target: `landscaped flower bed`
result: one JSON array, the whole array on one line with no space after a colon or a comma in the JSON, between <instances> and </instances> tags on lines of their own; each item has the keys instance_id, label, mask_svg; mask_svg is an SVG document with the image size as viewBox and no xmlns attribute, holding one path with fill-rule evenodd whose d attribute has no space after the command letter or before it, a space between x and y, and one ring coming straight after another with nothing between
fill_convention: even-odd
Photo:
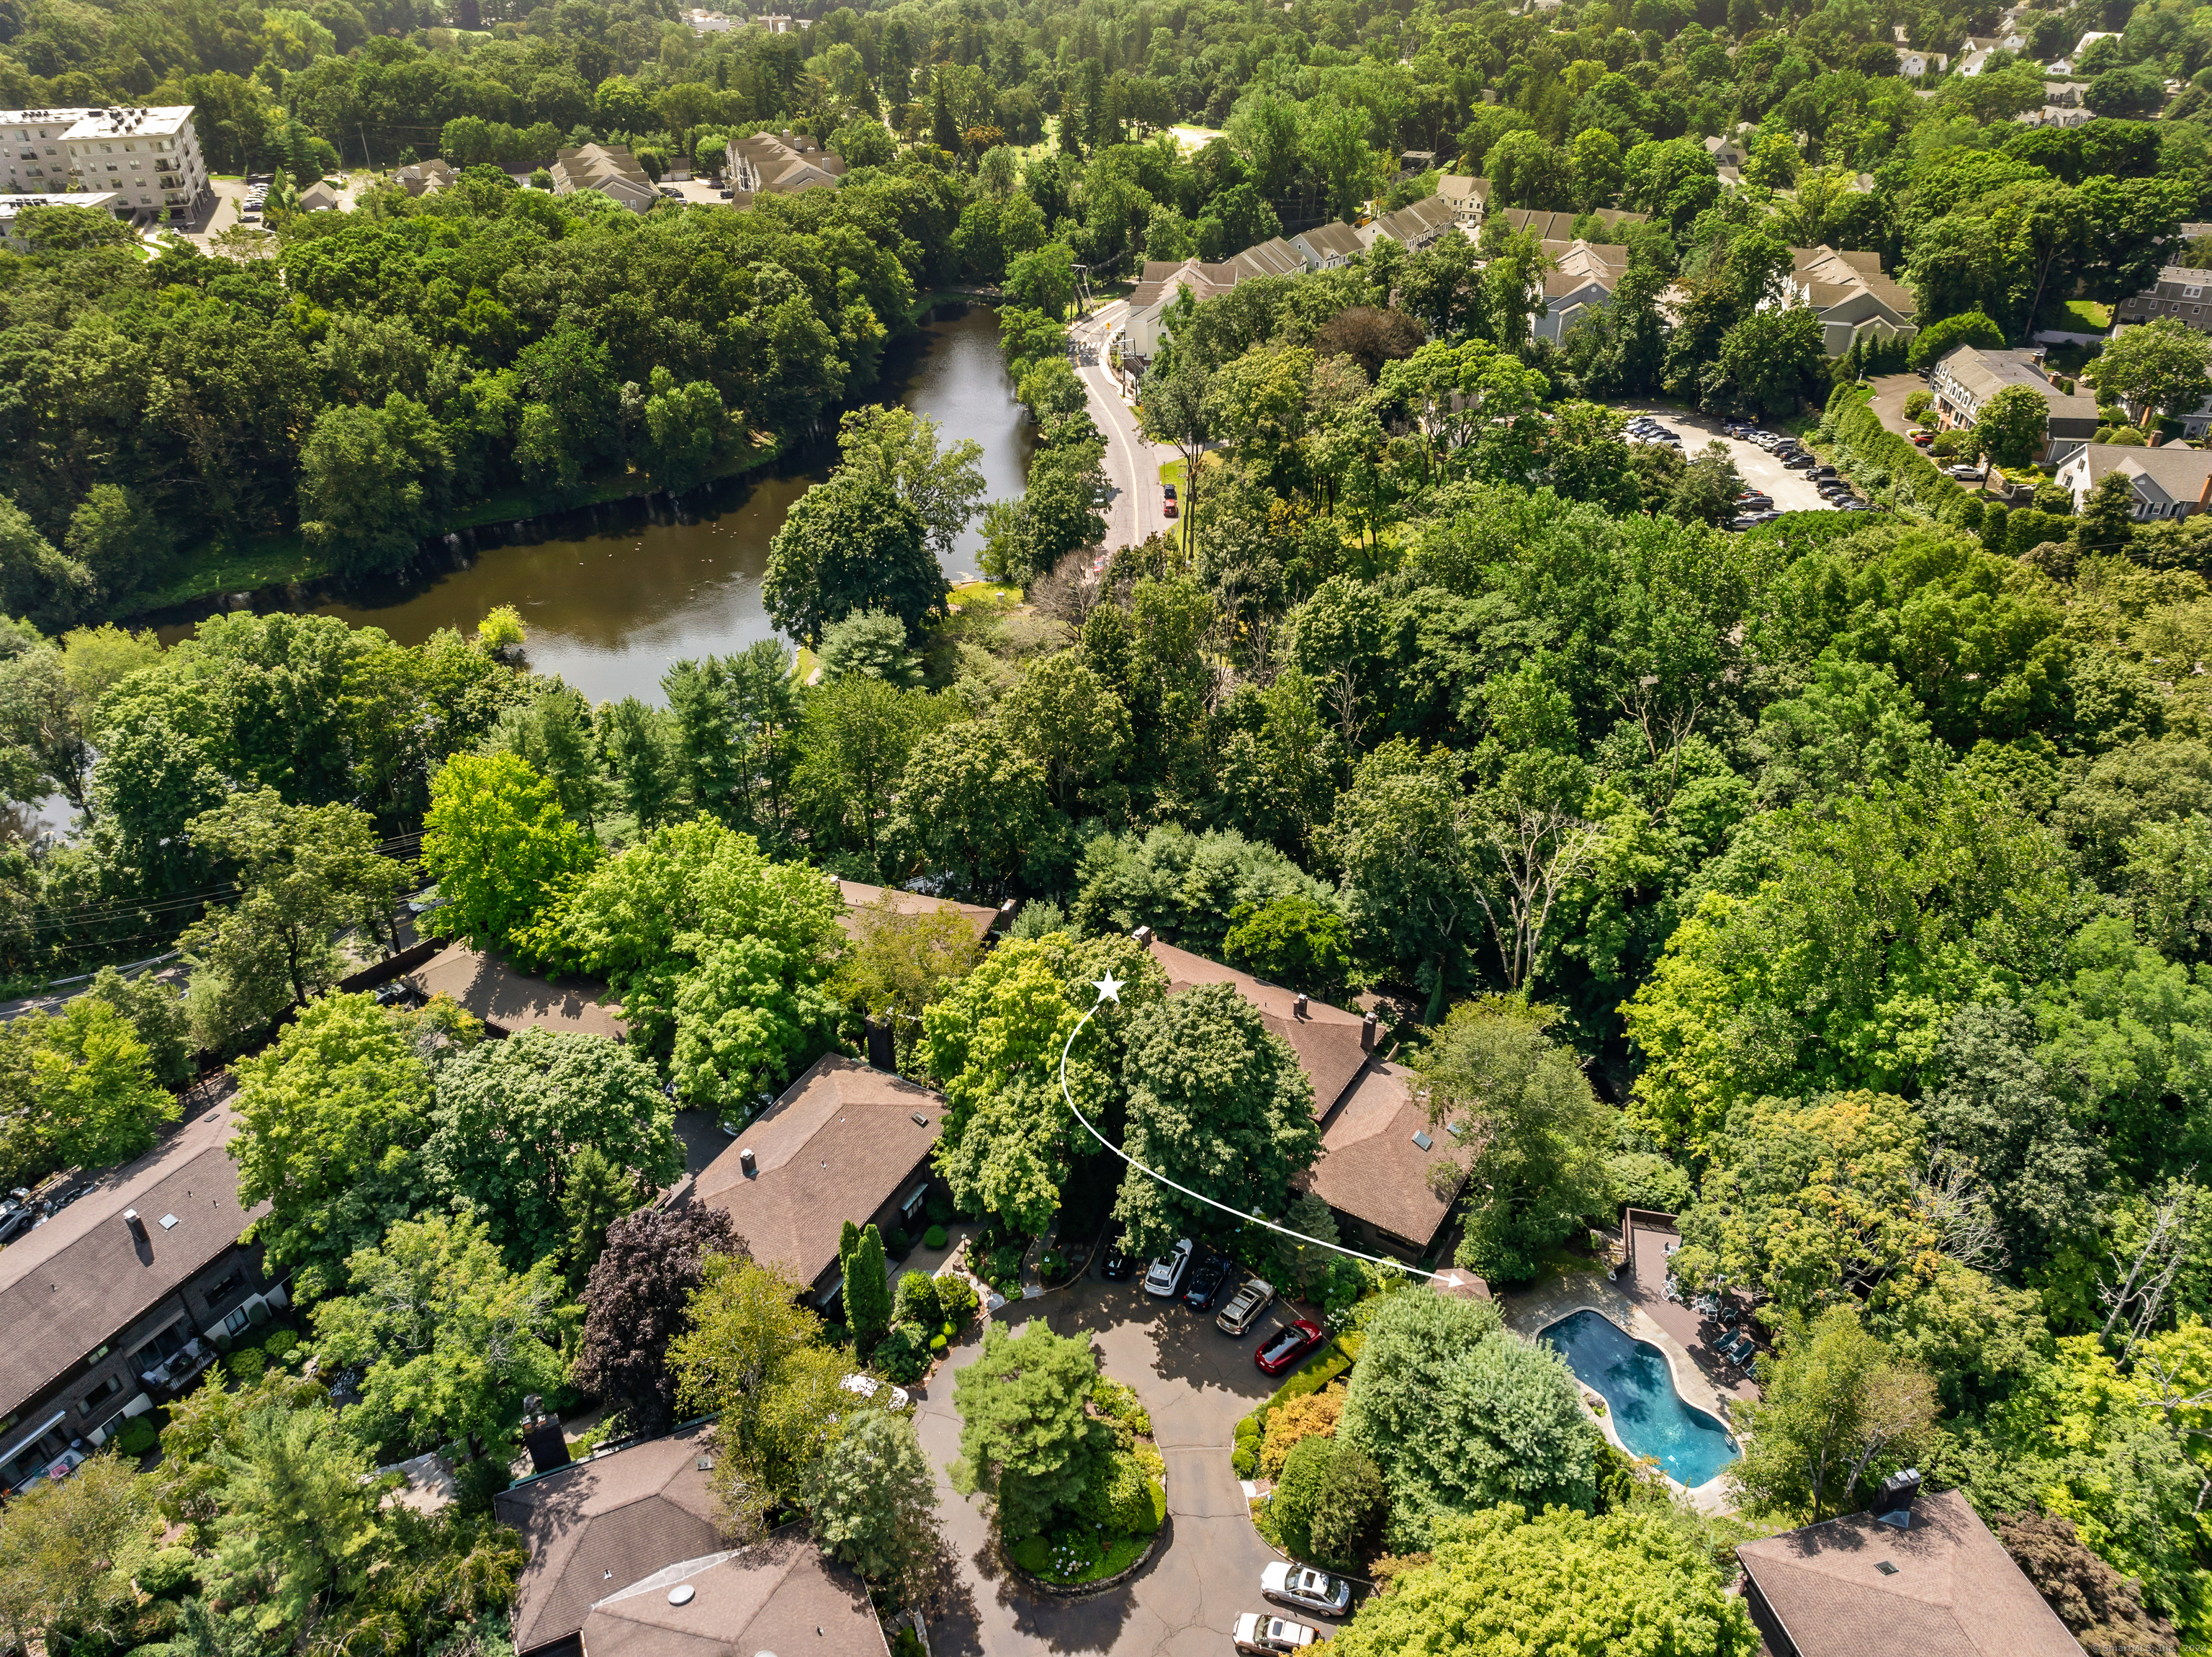
<instances>
[{"instance_id":1,"label":"landscaped flower bed","mask_svg":"<svg viewBox=\"0 0 2212 1657\"><path fill-rule=\"evenodd\" d=\"M1048 1531L1006 1542L1007 1556L1015 1568L1051 1587L1072 1587L1109 1580L1138 1564L1152 1544L1165 1519L1164 1464L1151 1436L1151 1418L1127 1386L1101 1376L1093 1388L1086 1413L1112 1428L1114 1447L1101 1457L1075 1512Z\"/></svg>"}]
</instances>

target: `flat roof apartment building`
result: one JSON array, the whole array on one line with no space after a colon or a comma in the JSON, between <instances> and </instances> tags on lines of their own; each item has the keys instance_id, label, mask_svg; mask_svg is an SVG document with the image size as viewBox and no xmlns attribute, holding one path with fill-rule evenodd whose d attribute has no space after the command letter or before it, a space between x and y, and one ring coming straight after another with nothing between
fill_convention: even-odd
<instances>
[{"instance_id":1,"label":"flat roof apartment building","mask_svg":"<svg viewBox=\"0 0 2212 1657\"><path fill-rule=\"evenodd\" d=\"M119 218L186 220L211 186L190 107L124 107L0 110L0 149L5 149L4 191L33 195L77 192L106 195L104 204Z\"/></svg>"}]
</instances>

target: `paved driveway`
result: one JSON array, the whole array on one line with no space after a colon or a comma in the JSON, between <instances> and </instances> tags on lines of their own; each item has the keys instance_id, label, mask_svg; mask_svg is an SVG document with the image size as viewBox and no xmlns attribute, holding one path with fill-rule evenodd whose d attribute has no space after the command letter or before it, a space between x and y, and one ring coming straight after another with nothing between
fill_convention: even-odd
<instances>
[{"instance_id":1,"label":"paved driveway","mask_svg":"<svg viewBox=\"0 0 2212 1657\"><path fill-rule=\"evenodd\" d=\"M954 1494L941 1471L957 1453L959 1422L952 1406L953 1374L977 1356L980 1341L962 1348L917 1394L916 1422L923 1446L939 1469L943 1526L959 1562L963 1594L931 1627L932 1648L941 1657L999 1657L1022 1651L1224 1657L1238 1614L1268 1608L1257 1590L1261 1569L1275 1556L1253 1530L1230 1459L1236 1422L1278 1385L1259 1373L1251 1358L1254 1348L1278 1322L1271 1312L1242 1340L1220 1334L1209 1315L1148 1300L1134 1282L1109 1283L1086 1277L1071 1288L1006 1307L998 1319L1018 1328L1039 1315L1059 1334L1091 1333L1106 1374L1133 1386L1149 1412L1166 1466L1169 1515L1164 1543L1137 1577L1094 1599L1070 1601L1036 1593L1013 1578L992 1551L981 1508Z\"/></svg>"},{"instance_id":2,"label":"paved driveway","mask_svg":"<svg viewBox=\"0 0 2212 1657\"><path fill-rule=\"evenodd\" d=\"M1644 408L1626 404L1618 405L1631 412L1650 412L1681 438L1685 459L1692 458L1712 441L1719 441L1729 452L1747 487L1771 495L1778 511L1832 510L1809 478L1784 466L1776 457L1753 444L1725 436L1721 422L1709 416L1654 405Z\"/></svg>"}]
</instances>

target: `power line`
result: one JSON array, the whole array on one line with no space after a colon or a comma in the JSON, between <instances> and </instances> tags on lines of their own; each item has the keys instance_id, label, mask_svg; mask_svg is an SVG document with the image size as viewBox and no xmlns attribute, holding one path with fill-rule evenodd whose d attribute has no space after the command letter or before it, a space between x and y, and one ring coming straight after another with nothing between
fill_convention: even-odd
<instances>
[{"instance_id":1,"label":"power line","mask_svg":"<svg viewBox=\"0 0 2212 1657\"><path fill-rule=\"evenodd\" d=\"M1440 1273L1411 1266L1393 1258L1369 1254L1295 1231L1257 1214L1243 1211L1188 1188L1130 1157L1125 1150L1108 1141L1075 1105L1066 1080L1066 1067L1073 1040L1099 1008L1110 1000L1118 1005L1120 984L1109 972L1103 980L1092 981L1100 994L1093 1007L1085 1012L1068 1037L1060 1062L1060 1076L1064 1098L1077 1120L1103 1147L1152 1180L1188 1197L1246 1221L1255 1223L1296 1240L1356 1258L1437 1281L1455 1290L1468 1282L1455 1272Z\"/></svg>"}]
</instances>

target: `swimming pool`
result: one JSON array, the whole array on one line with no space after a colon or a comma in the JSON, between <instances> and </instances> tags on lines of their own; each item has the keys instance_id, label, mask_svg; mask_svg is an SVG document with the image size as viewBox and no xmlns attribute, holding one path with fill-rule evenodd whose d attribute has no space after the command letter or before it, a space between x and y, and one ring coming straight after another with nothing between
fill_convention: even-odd
<instances>
[{"instance_id":1,"label":"swimming pool","mask_svg":"<svg viewBox=\"0 0 2212 1657\"><path fill-rule=\"evenodd\" d=\"M1539 1337L1559 1350L1578 1379L1604 1397L1620 1441L1632 1455L1652 1458L1668 1476L1684 1486L1698 1486L1715 1477L1739 1456L1725 1426L1711 1414L1686 1404L1675 1390L1666 1355L1656 1346L1631 1337L1608 1319L1594 1310L1582 1310L1546 1328Z\"/></svg>"}]
</instances>

